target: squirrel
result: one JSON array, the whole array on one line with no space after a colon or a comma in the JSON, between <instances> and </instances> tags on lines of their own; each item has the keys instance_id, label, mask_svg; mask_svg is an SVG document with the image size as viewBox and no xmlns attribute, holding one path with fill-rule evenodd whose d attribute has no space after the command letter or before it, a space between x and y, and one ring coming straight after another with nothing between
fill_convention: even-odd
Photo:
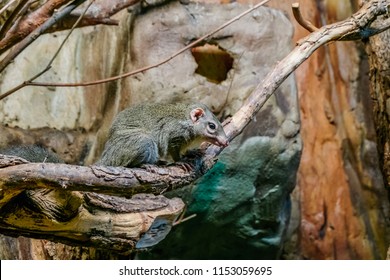
<instances>
[{"instance_id":1,"label":"squirrel","mask_svg":"<svg viewBox=\"0 0 390 280\"><path fill-rule=\"evenodd\" d=\"M96 164L110 166L138 167L144 164L155 164L161 159L166 160L170 157L175 162L179 161L188 150L196 148L203 142L207 142L221 147L225 147L229 144L228 139L220 122L205 104L198 103L193 104L143 104L130 107L120 112L114 120L106 143L101 157Z\"/></svg>"}]
</instances>

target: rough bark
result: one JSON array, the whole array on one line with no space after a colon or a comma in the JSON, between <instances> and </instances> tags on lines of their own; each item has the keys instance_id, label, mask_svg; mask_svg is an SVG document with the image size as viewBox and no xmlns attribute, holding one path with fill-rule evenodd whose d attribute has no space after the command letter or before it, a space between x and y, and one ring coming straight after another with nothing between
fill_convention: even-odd
<instances>
[{"instance_id":1,"label":"rough bark","mask_svg":"<svg viewBox=\"0 0 390 280\"><path fill-rule=\"evenodd\" d=\"M388 30L374 37L370 38L366 45L366 50L369 56L370 86L370 94L373 102L373 112L379 151L380 160L386 185L389 190L390 184L390 32Z\"/></svg>"},{"instance_id":2,"label":"rough bark","mask_svg":"<svg viewBox=\"0 0 390 280\"><path fill-rule=\"evenodd\" d=\"M0 40L0 53L3 53L10 48L25 38L45 22L52 17L55 11L69 3L71 0L50 0L34 11L26 16L20 18ZM122 10L139 2L139 0L113 1L96 0L89 9L92 12L87 12L78 26L79 27L91 26L92 25L101 24L118 25L117 21L109 18ZM53 32L63 30L70 29L82 13L82 8L75 10L62 20L54 25L54 23L44 32Z\"/></svg>"},{"instance_id":3,"label":"rough bark","mask_svg":"<svg viewBox=\"0 0 390 280\"><path fill-rule=\"evenodd\" d=\"M13 198L12 202L1 209L1 216L0 229L3 234L14 236L22 235L28 237L51 240L75 246L83 246L115 251L124 255L131 253L136 248L142 248L154 245L163 239L170 230L172 225L184 208L184 204L179 198L169 199L162 196L147 195L143 194L136 195L129 199L100 195L92 193L82 193L57 190L55 191L42 190L40 191L26 191ZM154 226L157 220L158 224Z\"/></svg>"},{"instance_id":4,"label":"rough bark","mask_svg":"<svg viewBox=\"0 0 390 280\"><path fill-rule=\"evenodd\" d=\"M388 213L389 205L378 163L375 133L372 122L370 99L368 93L367 62L364 58L361 45L349 42L330 44L318 50L296 72L300 97L301 117L302 126L301 131L304 146L299 170L297 187L294 194L299 211L296 215L298 236L293 236L292 241L296 249L288 248L290 253L295 250L295 257L292 253L288 258L321 259L361 259L384 258L388 241L389 232ZM355 7L351 1L333 1L309 1L300 1L301 10L305 18L319 27L330 22L336 22L349 17ZM307 30L296 25L296 39L298 40L307 34ZM270 2L276 5L282 4Z\"/></svg>"}]
</instances>

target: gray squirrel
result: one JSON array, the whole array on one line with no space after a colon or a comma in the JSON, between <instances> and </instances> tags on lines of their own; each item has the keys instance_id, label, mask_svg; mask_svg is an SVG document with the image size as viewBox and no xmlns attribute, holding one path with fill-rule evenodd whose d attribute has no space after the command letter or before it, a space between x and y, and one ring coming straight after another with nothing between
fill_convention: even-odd
<instances>
[{"instance_id":1,"label":"gray squirrel","mask_svg":"<svg viewBox=\"0 0 390 280\"><path fill-rule=\"evenodd\" d=\"M187 151L194 148L198 148L202 142L207 142L222 147L228 146L228 139L220 122L205 104L198 103L193 104L143 104L130 107L119 113L115 119L110 130L108 139L105 145L101 158L97 161L96 165L116 166L135 167L145 164L154 164L161 160L171 159L177 163Z\"/></svg>"}]
</instances>

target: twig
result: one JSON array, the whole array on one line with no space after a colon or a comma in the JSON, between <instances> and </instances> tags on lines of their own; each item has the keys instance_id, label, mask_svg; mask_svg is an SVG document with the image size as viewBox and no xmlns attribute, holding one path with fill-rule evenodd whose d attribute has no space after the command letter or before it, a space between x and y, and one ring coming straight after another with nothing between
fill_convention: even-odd
<instances>
[{"instance_id":1,"label":"twig","mask_svg":"<svg viewBox=\"0 0 390 280\"><path fill-rule=\"evenodd\" d=\"M80 22L86 13L89 8L95 1L96 0L91 0L91 2L87 5L74 24L68 33L58 49L52 58L49 62L46 68L47 68L48 71L50 67L51 67L51 65L58 55L65 44L66 40L67 41L71 34Z\"/></svg>"},{"instance_id":2,"label":"twig","mask_svg":"<svg viewBox=\"0 0 390 280\"><path fill-rule=\"evenodd\" d=\"M203 36L186 46L167 58L155 64L144 67L133 71L116 76L104 79L87 82L73 83L56 83L34 82L29 82L25 85L33 86L56 87L70 87L87 86L96 85L109 82L114 81L121 79L155 68L164 64L176 57L187 50L192 48L221 30L225 28L234 22L240 19L251 12L270 1L271 0L264 0L256 5L237 16L225 23L209 33ZM2 99L0 95L0 100Z\"/></svg>"},{"instance_id":3,"label":"twig","mask_svg":"<svg viewBox=\"0 0 390 280\"><path fill-rule=\"evenodd\" d=\"M178 219L178 220L173 223L173 226L176 226L191 219L196 217L197 215L195 214L193 214L184 218L182 218L182 217Z\"/></svg>"},{"instance_id":4,"label":"twig","mask_svg":"<svg viewBox=\"0 0 390 280\"><path fill-rule=\"evenodd\" d=\"M316 26L309 21L304 19L300 11L300 7L299 3L293 3L292 6L292 11L295 18L300 25L307 30L311 32L317 31L318 29Z\"/></svg>"},{"instance_id":5,"label":"twig","mask_svg":"<svg viewBox=\"0 0 390 280\"><path fill-rule=\"evenodd\" d=\"M81 20L87 11L88 9L95 0L92 0L87 6L72 27L65 38L52 58L47 65L46 68L28 80L19 85L12 89L1 95L0 96L0 100L4 99L5 98L14 92L26 86L42 75L50 69L53 62L58 55L65 44L69 37Z\"/></svg>"}]
</instances>

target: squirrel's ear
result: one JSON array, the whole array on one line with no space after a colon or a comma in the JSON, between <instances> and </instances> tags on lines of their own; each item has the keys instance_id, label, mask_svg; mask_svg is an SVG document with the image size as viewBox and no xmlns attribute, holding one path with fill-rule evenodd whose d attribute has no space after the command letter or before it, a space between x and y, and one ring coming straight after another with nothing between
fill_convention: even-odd
<instances>
[{"instance_id":1,"label":"squirrel's ear","mask_svg":"<svg viewBox=\"0 0 390 280\"><path fill-rule=\"evenodd\" d=\"M191 115L191 119L193 123L197 122L202 116L204 116L205 113L203 109L199 108L196 108L192 110L190 114Z\"/></svg>"}]
</instances>

